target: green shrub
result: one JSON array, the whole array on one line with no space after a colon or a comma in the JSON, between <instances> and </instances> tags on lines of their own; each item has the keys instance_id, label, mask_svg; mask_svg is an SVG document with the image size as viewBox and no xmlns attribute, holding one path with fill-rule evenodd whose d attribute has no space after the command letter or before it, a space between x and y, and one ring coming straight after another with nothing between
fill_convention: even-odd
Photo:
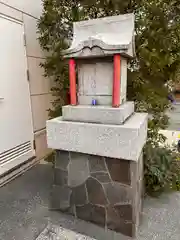
<instances>
[{"instance_id":1,"label":"green shrub","mask_svg":"<svg viewBox=\"0 0 180 240\"><path fill-rule=\"evenodd\" d=\"M180 163L178 160L179 154L171 149L167 147L155 146L152 145L147 143L144 149L144 178L146 190L147 193L151 195L156 193L157 194L158 194L166 190L179 190L180 184Z\"/></svg>"}]
</instances>

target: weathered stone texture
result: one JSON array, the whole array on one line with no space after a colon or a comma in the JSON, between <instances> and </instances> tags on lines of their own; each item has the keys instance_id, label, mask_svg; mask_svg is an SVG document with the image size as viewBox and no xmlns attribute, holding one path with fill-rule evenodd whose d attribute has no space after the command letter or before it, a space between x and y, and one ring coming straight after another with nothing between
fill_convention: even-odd
<instances>
[{"instance_id":1,"label":"weathered stone texture","mask_svg":"<svg viewBox=\"0 0 180 240\"><path fill-rule=\"evenodd\" d=\"M101 184L96 180L92 178L89 178L86 183L87 187L87 189L89 201L91 204L100 205L106 205L108 204L106 196L103 188Z\"/></svg>"},{"instance_id":2,"label":"weathered stone texture","mask_svg":"<svg viewBox=\"0 0 180 240\"><path fill-rule=\"evenodd\" d=\"M80 152L85 154L89 154L102 156L116 158L122 158L127 161L131 160L137 162L143 147L146 141L147 133L147 119L148 115L143 113L135 113L132 117L125 122L124 125L110 125L91 123L74 122L68 121L63 121L62 117L57 118L47 121L47 138L48 146L52 148L58 149L62 149L73 152Z\"/></svg>"},{"instance_id":3,"label":"weathered stone texture","mask_svg":"<svg viewBox=\"0 0 180 240\"><path fill-rule=\"evenodd\" d=\"M92 221L91 222L99 225L105 227L106 221L106 216L105 209L104 207L88 204L81 207L76 207L76 209L77 217L84 220L88 221Z\"/></svg>"},{"instance_id":4,"label":"weathered stone texture","mask_svg":"<svg viewBox=\"0 0 180 240\"><path fill-rule=\"evenodd\" d=\"M121 15L95 19L85 21L75 22L73 26L74 32L73 40L70 48L64 51L64 55L67 57L76 57L74 58L82 57L82 51L87 48L89 49L89 54L85 57L92 57L93 55L91 50L98 46L103 52L98 52L98 56L120 54L124 55L129 58L130 57L134 57L135 55L134 29L134 14L125 14Z\"/></svg>"},{"instance_id":5,"label":"weathered stone texture","mask_svg":"<svg viewBox=\"0 0 180 240\"><path fill-rule=\"evenodd\" d=\"M121 232L123 234L131 237L135 236L135 232L134 225L130 220L129 222L121 218L120 217L118 213L115 209L110 207L109 209L108 207L106 211L107 215L107 228L111 229L112 230L117 232Z\"/></svg>"},{"instance_id":6,"label":"weathered stone texture","mask_svg":"<svg viewBox=\"0 0 180 240\"><path fill-rule=\"evenodd\" d=\"M108 206L106 209L106 214L107 218L106 220L107 228L108 228L115 231L119 232L120 219L117 212L115 210L112 206Z\"/></svg>"},{"instance_id":7,"label":"weathered stone texture","mask_svg":"<svg viewBox=\"0 0 180 240\"><path fill-rule=\"evenodd\" d=\"M78 93L79 95L90 96L94 95L97 96L112 96L112 89L113 69L113 58L109 58L111 59L107 59L99 61L93 59L82 61L78 61L78 78L79 82L78 87L79 85ZM81 102L78 103L81 104Z\"/></svg>"},{"instance_id":8,"label":"weathered stone texture","mask_svg":"<svg viewBox=\"0 0 180 240\"><path fill-rule=\"evenodd\" d=\"M63 118L65 121L86 122L106 124L116 124L120 125L124 123L128 117L129 118L134 112L134 102L127 102L123 104L118 108L113 108L110 106L104 106L104 102L103 105L91 106L92 96L89 96L89 105L81 105L73 106L69 105L65 106L62 107L62 112Z\"/></svg>"},{"instance_id":9,"label":"weathered stone texture","mask_svg":"<svg viewBox=\"0 0 180 240\"><path fill-rule=\"evenodd\" d=\"M67 170L67 166L68 166L70 160L69 153L70 152L57 150L55 156L55 160L56 158L55 163L55 167L58 168L62 169L63 170Z\"/></svg>"},{"instance_id":10,"label":"weathered stone texture","mask_svg":"<svg viewBox=\"0 0 180 240\"><path fill-rule=\"evenodd\" d=\"M131 203L132 201L132 192L131 188L128 187L118 183L114 182L106 184L103 184L107 198L110 203L115 205L116 204L120 204Z\"/></svg>"},{"instance_id":11,"label":"weathered stone texture","mask_svg":"<svg viewBox=\"0 0 180 240\"><path fill-rule=\"evenodd\" d=\"M138 162L124 160L120 159L106 158L99 156L71 152L68 154L63 153L64 156L71 156L67 158L68 165L63 162L61 163L57 163L63 158L56 157L56 162L54 172L54 184L51 197L51 209L57 209L72 214L77 217L94 223L129 236L135 236L136 230L139 223L142 204L142 193L141 193L143 184L142 171L142 155ZM61 152L59 152L57 156L61 156Z\"/></svg>"},{"instance_id":12,"label":"weathered stone texture","mask_svg":"<svg viewBox=\"0 0 180 240\"><path fill-rule=\"evenodd\" d=\"M68 172L57 168L55 168L54 171L54 184L60 186L62 186L67 185L68 179Z\"/></svg>"},{"instance_id":13,"label":"weathered stone texture","mask_svg":"<svg viewBox=\"0 0 180 240\"><path fill-rule=\"evenodd\" d=\"M70 154L71 156L71 160L68 166L68 186L71 187L76 187L82 184L86 181L90 174L89 173L88 159L87 155L79 153L76 153L74 152Z\"/></svg>"},{"instance_id":14,"label":"weathered stone texture","mask_svg":"<svg viewBox=\"0 0 180 240\"><path fill-rule=\"evenodd\" d=\"M76 206L83 205L84 205L88 203L87 193L86 189L86 185L84 184L81 185L74 188L72 188L71 203L73 205L78 205Z\"/></svg>"},{"instance_id":15,"label":"weathered stone texture","mask_svg":"<svg viewBox=\"0 0 180 240\"><path fill-rule=\"evenodd\" d=\"M120 218L125 220L128 221L132 221L133 216L133 212L132 205L130 204L124 204L122 205L117 205L114 207L116 211L117 211Z\"/></svg>"},{"instance_id":16,"label":"weathered stone texture","mask_svg":"<svg viewBox=\"0 0 180 240\"><path fill-rule=\"evenodd\" d=\"M131 184L130 169L130 161L116 159L114 158L107 158L106 161L112 180L115 181L129 185Z\"/></svg>"},{"instance_id":17,"label":"weathered stone texture","mask_svg":"<svg viewBox=\"0 0 180 240\"><path fill-rule=\"evenodd\" d=\"M107 171L105 164L105 160L104 157L99 156L95 155L89 155L88 160L89 158L89 164L90 172L92 172Z\"/></svg>"},{"instance_id":18,"label":"weathered stone texture","mask_svg":"<svg viewBox=\"0 0 180 240\"><path fill-rule=\"evenodd\" d=\"M97 172L95 173L91 173L91 176L96 179L101 183L110 183L111 181L111 179L108 173L102 172Z\"/></svg>"}]
</instances>

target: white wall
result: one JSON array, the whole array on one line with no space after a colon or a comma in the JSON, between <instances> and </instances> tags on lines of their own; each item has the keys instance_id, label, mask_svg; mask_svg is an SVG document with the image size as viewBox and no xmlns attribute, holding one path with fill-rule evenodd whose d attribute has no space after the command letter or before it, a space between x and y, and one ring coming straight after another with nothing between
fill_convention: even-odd
<instances>
[{"instance_id":1,"label":"white wall","mask_svg":"<svg viewBox=\"0 0 180 240\"><path fill-rule=\"evenodd\" d=\"M42 9L42 5L41 0L1 0L0 3L2 3L6 4L23 12L31 15L37 18L39 18L39 17L41 14Z\"/></svg>"},{"instance_id":2,"label":"white wall","mask_svg":"<svg viewBox=\"0 0 180 240\"><path fill-rule=\"evenodd\" d=\"M24 23L24 28L26 39L27 46L26 44L27 62L29 71L30 79L30 87L32 110L32 114L34 131L35 139L37 146L37 154L38 158L41 158L49 152L47 148L46 139L46 133L45 129L46 125L46 121L48 117L47 109L51 108L52 97L50 92L51 84L49 80L43 77L43 70L39 66L40 62L43 62L45 57L39 45L37 38L37 31L36 27L37 21L41 14L42 8L41 0L0 0L0 13L12 18L16 19Z\"/></svg>"}]
</instances>

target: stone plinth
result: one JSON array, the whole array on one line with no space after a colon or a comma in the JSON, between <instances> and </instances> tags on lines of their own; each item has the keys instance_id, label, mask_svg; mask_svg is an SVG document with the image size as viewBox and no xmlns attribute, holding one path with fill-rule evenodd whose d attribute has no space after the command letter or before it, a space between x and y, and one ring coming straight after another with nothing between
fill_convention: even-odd
<instances>
[{"instance_id":1,"label":"stone plinth","mask_svg":"<svg viewBox=\"0 0 180 240\"><path fill-rule=\"evenodd\" d=\"M94 223L101 226L124 234L133 237L136 235L136 231L139 224L139 218L142 203L141 199L143 187L143 164L142 153L137 162L105 157L73 152L56 150L56 154L54 176L54 183L51 198L51 209L60 210L71 214L78 218Z\"/></svg>"},{"instance_id":2,"label":"stone plinth","mask_svg":"<svg viewBox=\"0 0 180 240\"><path fill-rule=\"evenodd\" d=\"M73 106L70 105L62 107L63 119L63 120L68 121L83 122L92 123L111 124L120 125L124 123L134 112L134 102L127 102L123 104L118 108L114 108L106 106L87 106L83 105Z\"/></svg>"},{"instance_id":3,"label":"stone plinth","mask_svg":"<svg viewBox=\"0 0 180 240\"><path fill-rule=\"evenodd\" d=\"M49 121L47 121L47 142L49 147L55 149L62 149L62 150L78 152L96 155L117 158L121 158L134 161L138 161L139 156L146 141L147 133L147 114L141 113L135 113L122 125L113 125L89 123L73 122L67 121L63 121L63 117L56 118Z\"/></svg>"}]
</instances>

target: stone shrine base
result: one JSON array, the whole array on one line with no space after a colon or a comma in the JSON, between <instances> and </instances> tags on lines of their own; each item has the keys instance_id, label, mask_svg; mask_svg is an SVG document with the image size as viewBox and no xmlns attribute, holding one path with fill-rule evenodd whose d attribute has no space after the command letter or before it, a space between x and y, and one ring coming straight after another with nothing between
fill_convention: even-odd
<instances>
[{"instance_id":1,"label":"stone shrine base","mask_svg":"<svg viewBox=\"0 0 180 240\"><path fill-rule=\"evenodd\" d=\"M73 215L78 218L94 223L101 226L121 233L128 236L135 237L139 223L139 221L142 205L143 177L143 163L142 154L137 162L129 160L110 158L80 153L56 150L54 174L54 180L51 198L51 204L49 208L62 211Z\"/></svg>"}]
</instances>

